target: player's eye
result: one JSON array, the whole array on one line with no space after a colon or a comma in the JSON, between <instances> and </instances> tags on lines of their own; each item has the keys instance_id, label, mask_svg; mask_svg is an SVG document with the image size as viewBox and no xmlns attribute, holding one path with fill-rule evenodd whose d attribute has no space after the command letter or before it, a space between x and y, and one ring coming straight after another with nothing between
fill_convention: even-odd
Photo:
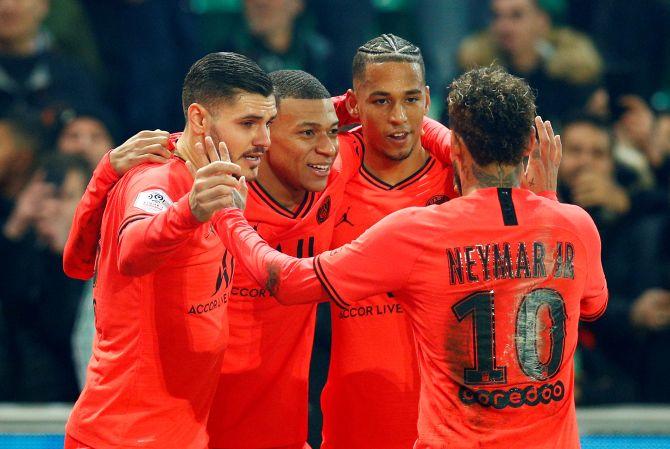
<instances>
[{"instance_id":1,"label":"player's eye","mask_svg":"<svg viewBox=\"0 0 670 449\"><path fill-rule=\"evenodd\" d=\"M315 135L314 131L310 129L306 130L301 131L301 134L305 135L303 136L311 137Z\"/></svg>"},{"instance_id":2,"label":"player's eye","mask_svg":"<svg viewBox=\"0 0 670 449\"><path fill-rule=\"evenodd\" d=\"M377 99L373 101L374 104L383 105L385 105L389 103L389 100L384 98L380 99Z\"/></svg>"},{"instance_id":3,"label":"player's eye","mask_svg":"<svg viewBox=\"0 0 670 449\"><path fill-rule=\"evenodd\" d=\"M244 121L240 124L242 124L242 126L249 128L255 125L255 122L251 121Z\"/></svg>"},{"instance_id":4,"label":"player's eye","mask_svg":"<svg viewBox=\"0 0 670 449\"><path fill-rule=\"evenodd\" d=\"M419 97L408 97L406 101L410 103L416 103L420 100Z\"/></svg>"},{"instance_id":5,"label":"player's eye","mask_svg":"<svg viewBox=\"0 0 670 449\"><path fill-rule=\"evenodd\" d=\"M334 128L330 130L329 133L332 136L336 136L339 132L339 128Z\"/></svg>"}]
</instances>

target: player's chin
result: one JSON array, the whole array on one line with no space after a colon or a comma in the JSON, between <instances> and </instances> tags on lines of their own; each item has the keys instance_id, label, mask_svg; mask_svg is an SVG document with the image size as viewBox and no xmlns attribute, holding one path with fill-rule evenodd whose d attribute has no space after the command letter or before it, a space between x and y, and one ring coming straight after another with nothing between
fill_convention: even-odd
<instances>
[{"instance_id":1,"label":"player's chin","mask_svg":"<svg viewBox=\"0 0 670 449\"><path fill-rule=\"evenodd\" d=\"M247 181L253 181L257 178L258 174L258 165L254 164L255 165L250 165L244 162L243 161L240 165L241 171L241 175L244 176Z\"/></svg>"},{"instance_id":2,"label":"player's chin","mask_svg":"<svg viewBox=\"0 0 670 449\"><path fill-rule=\"evenodd\" d=\"M318 192L322 191L326 188L327 184L327 178L318 178L311 176L310 179L303 180L302 186L306 191L313 192Z\"/></svg>"},{"instance_id":3,"label":"player's chin","mask_svg":"<svg viewBox=\"0 0 670 449\"><path fill-rule=\"evenodd\" d=\"M407 159L411 155L412 151L412 147L405 149L397 149L389 150L385 151L385 155L388 159L396 161L401 161Z\"/></svg>"}]
</instances>

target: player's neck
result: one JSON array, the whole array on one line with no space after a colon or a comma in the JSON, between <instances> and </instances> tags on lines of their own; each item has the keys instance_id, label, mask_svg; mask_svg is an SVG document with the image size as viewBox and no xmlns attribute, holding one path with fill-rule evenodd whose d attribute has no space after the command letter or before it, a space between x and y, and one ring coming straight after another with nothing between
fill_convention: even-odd
<instances>
[{"instance_id":1,"label":"player's neck","mask_svg":"<svg viewBox=\"0 0 670 449\"><path fill-rule=\"evenodd\" d=\"M289 210L294 210L304 199L307 192L303 189L294 187L278 176L275 173L267 162L263 161L260 165L258 171L258 175L256 179L271 196L276 201L285 208Z\"/></svg>"},{"instance_id":2,"label":"player's neck","mask_svg":"<svg viewBox=\"0 0 670 449\"><path fill-rule=\"evenodd\" d=\"M175 148L174 154L178 157L186 161L192 162L192 155L195 148L195 144L199 142L204 145L204 139L194 134L186 127L182 134L176 143Z\"/></svg>"},{"instance_id":3,"label":"player's neck","mask_svg":"<svg viewBox=\"0 0 670 449\"><path fill-rule=\"evenodd\" d=\"M394 185L406 179L419 170L430 156L428 152L418 143L410 154L406 159L399 160L395 160L388 157L382 152L368 147L364 154L363 163L368 172L380 180L390 185Z\"/></svg>"},{"instance_id":4,"label":"player's neck","mask_svg":"<svg viewBox=\"0 0 670 449\"><path fill-rule=\"evenodd\" d=\"M522 163L515 166L493 163L483 167L473 163L460 170L461 190L462 195L467 195L477 190L491 187L504 188L519 188L523 169Z\"/></svg>"}]
</instances>

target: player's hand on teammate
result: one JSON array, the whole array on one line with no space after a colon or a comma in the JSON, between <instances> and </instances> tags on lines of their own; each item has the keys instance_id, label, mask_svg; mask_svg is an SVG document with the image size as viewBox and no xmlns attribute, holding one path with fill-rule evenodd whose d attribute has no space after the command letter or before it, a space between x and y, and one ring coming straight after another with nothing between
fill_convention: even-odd
<instances>
[{"instance_id":1,"label":"player's hand on teammate","mask_svg":"<svg viewBox=\"0 0 670 449\"><path fill-rule=\"evenodd\" d=\"M558 171L562 155L562 144L560 139L560 135L555 135L550 121L544 121L538 115L535 119L535 126L538 136L538 141L534 148L530 154L527 167L522 179L522 186L536 193L547 191L556 191Z\"/></svg>"},{"instance_id":2,"label":"player's hand on teammate","mask_svg":"<svg viewBox=\"0 0 670 449\"><path fill-rule=\"evenodd\" d=\"M171 152L167 148L169 135L168 131L157 130L152 131L144 130L134 135L125 142L111 151L109 156L111 165L118 175L122 175L137 165L147 162L165 163L171 158Z\"/></svg>"},{"instance_id":3,"label":"player's hand on teammate","mask_svg":"<svg viewBox=\"0 0 670 449\"><path fill-rule=\"evenodd\" d=\"M207 135L204 147L201 142L196 144L194 153L188 156L187 166L194 178L194 183L189 198L191 210L196 219L202 222L208 221L216 211L229 207L243 207L246 199L246 184L243 178L239 179L241 175L241 169L238 165L231 162L227 147L224 142L220 142L217 150L212 138Z\"/></svg>"}]
</instances>

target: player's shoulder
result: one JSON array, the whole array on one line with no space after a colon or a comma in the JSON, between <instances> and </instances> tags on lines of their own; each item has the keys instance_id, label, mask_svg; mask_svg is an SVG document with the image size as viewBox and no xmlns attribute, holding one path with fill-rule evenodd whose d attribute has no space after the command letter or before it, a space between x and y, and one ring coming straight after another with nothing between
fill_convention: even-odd
<instances>
[{"instance_id":1,"label":"player's shoulder","mask_svg":"<svg viewBox=\"0 0 670 449\"><path fill-rule=\"evenodd\" d=\"M545 198L541 197L538 197L552 210L563 219L567 223L575 227L578 231L580 230L595 229L595 224L589 213L580 206L568 203L563 203Z\"/></svg>"},{"instance_id":2,"label":"player's shoulder","mask_svg":"<svg viewBox=\"0 0 670 449\"><path fill-rule=\"evenodd\" d=\"M133 185L143 183L161 183L167 185L176 183L182 183L191 180L188 170L184 165L183 161L173 156L167 163L145 163L133 168L124 175L122 179L129 185Z\"/></svg>"}]
</instances>

